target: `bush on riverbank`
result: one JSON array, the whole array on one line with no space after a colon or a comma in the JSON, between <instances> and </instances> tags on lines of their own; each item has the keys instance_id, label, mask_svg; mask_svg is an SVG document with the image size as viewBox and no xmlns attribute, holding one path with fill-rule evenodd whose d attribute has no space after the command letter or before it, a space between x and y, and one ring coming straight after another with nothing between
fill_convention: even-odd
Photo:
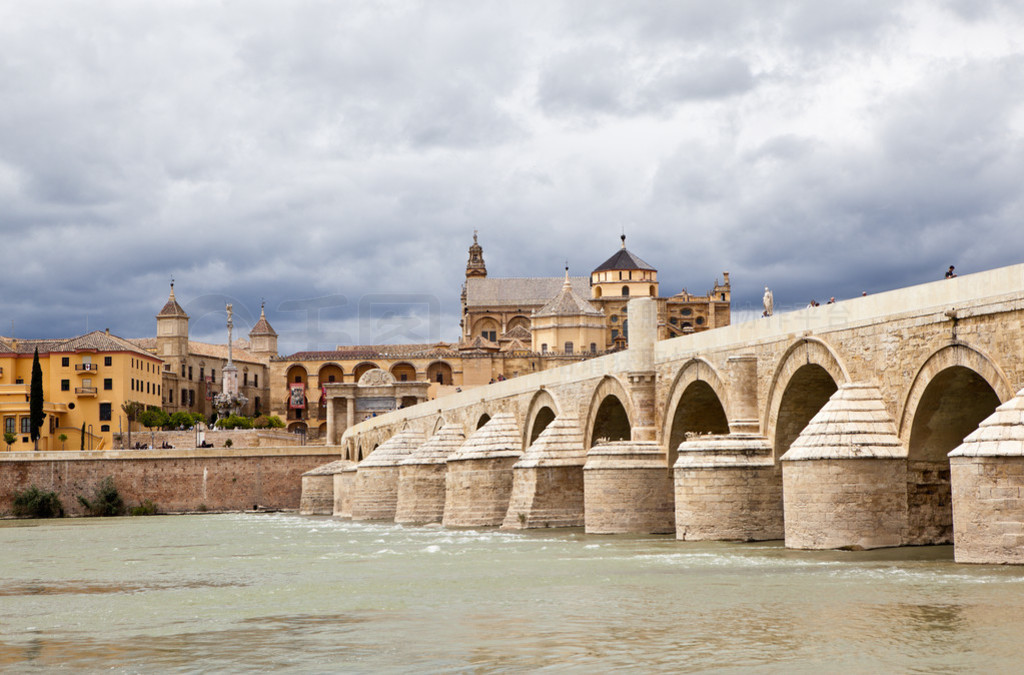
<instances>
[{"instance_id":1,"label":"bush on riverbank","mask_svg":"<svg viewBox=\"0 0 1024 675\"><path fill-rule=\"evenodd\" d=\"M129 515L134 516L143 516L158 515L158 507L152 500L146 499L140 505L129 509Z\"/></svg>"},{"instance_id":2,"label":"bush on riverbank","mask_svg":"<svg viewBox=\"0 0 1024 675\"><path fill-rule=\"evenodd\" d=\"M89 515L96 516L117 516L125 514L125 504L113 482L113 478L109 476L102 480L96 490L92 501L79 494L78 501L86 510Z\"/></svg>"},{"instance_id":3,"label":"bush on riverbank","mask_svg":"<svg viewBox=\"0 0 1024 675\"><path fill-rule=\"evenodd\" d=\"M37 486L33 485L25 490L15 492L12 507L13 515L17 517L36 518L46 518L63 517L65 514L63 506L59 498L55 492L42 491Z\"/></svg>"}]
</instances>

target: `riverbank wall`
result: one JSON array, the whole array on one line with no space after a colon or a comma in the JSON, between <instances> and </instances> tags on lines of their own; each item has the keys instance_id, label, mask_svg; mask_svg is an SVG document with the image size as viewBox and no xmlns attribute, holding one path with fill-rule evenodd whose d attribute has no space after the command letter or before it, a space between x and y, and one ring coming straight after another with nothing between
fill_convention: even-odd
<instances>
[{"instance_id":1,"label":"riverbank wall","mask_svg":"<svg viewBox=\"0 0 1024 675\"><path fill-rule=\"evenodd\" d=\"M14 493L35 485L42 490L55 492L69 515L83 515L85 511L78 499L79 494L90 500L105 477L110 477L129 508L150 499L162 511L171 512L217 510L251 510L254 506L273 509L299 509L302 473L339 458L334 447L269 447L234 449L136 450L96 452L49 452L3 453L0 457L0 515L11 515Z\"/></svg>"}]
</instances>

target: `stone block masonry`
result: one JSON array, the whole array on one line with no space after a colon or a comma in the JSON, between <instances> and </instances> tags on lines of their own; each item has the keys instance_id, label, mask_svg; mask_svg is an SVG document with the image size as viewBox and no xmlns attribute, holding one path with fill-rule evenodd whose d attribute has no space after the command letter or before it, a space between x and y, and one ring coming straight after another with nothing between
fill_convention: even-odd
<instances>
[{"instance_id":1,"label":"stone block masonry","mask_svg":"<svg viewBox=\"0 0 1024 675\"><path fill-rule=\"evenodd\" d=\"M162 512L191 512L203 510L251 510L254 505L267 508L299 509L302 473L338 458L332 448L292 448L230 449L205 449L181 451L142 451L7 453L0 456L0 514L10 514L14 493L34 485L43 490L56 492L69 515L85 515L77 497L81 495L91 498L100 482L109 475L126 504L132 506L151 499Z\"/></svg>"}]
</instances>

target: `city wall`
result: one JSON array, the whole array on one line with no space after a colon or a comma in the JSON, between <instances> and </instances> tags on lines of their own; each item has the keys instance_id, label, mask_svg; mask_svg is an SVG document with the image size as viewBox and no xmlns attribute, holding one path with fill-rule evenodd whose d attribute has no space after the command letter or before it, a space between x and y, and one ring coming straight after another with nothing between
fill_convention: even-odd
<instances>
[{"instance_id":1,"label":"city wall","mask_svg":"<svg viewBox=\"0 0 1024 675\"><path fill-rule=\"evenodd\" d=\"M337 459L337 452L326 448L267 447L256 449L230 449L150 450L90 452L5 453L0 456L0 515L10 515L14 493L34 485L43 490L57 493L66 511L71 515L81 515L85 512L78 500L79 494L91 500L99 483L107 476L111 477L126 505L135 506L146 500L152 500L162 512L184 512L208 510L250 510L254 507L277 509L299 509L303 472Z\"/></svg>"}]
</instances>

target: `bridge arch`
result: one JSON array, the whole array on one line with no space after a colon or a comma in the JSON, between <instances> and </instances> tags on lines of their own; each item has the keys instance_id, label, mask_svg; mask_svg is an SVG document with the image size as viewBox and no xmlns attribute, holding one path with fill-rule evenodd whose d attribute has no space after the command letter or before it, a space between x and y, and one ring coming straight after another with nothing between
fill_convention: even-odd
<instances>
[{"instance_id":1,"label":"bridge arch","mask_svg":"<svg viewBox=\"0 0 1024 675\"><path fill-rule=\"evenodd\" d=\"M729 433L727 410L727 388L714 366L702 358L693 358L686 362L679 370L670 388L664 417L662 438L667 441L670 466L674 464L679 444L684 442L686 432L725 434Z\"/></svg>"},{"instance_id":2,"label":"bridge arch","mask_svg":"<svg viewBox=\"0 0 1024 675\"><path fill-rule=\"evenodd\" d=\"M840 385L851 382L848 370L830 346L819 338L805 337L790 345L779 360L770 384L762 427L773 444L775 461L779 460L810 420L825 404Z\"/></svg>"},{"instance_id":3,"label":"bridge arch","mask_svg":"<svg viewBox=\"0 0 1024 675\"><path fill-rule=\"evenodd\" d=\"M553 396L546 389L540 389L533 395L528 406L524 424L523 449L529 447L560 412L559 407Z\"/></svg>"},{"instance_id":4,"label":"bridge arch","mask_svg":"<svg viewBox=\"0 0 1024 675\"><path fill-rule=\"evenodd\" d=\"M487 412L483 412L478 418L475 425L474 430L477 430L481 428L485 425L491 420L491 416Z\"/></svg>"},{"instance_id":5,"label":"bridge arch","mask_svg":"<svg viewBox=\"0 0 1024 675\"><path fill-rule=\"evenodd\" d=\"M432 436L438 433L443 426L444 426L446 422L444 417L439 414L433 425L432 430L430 435Z\"/></svg>"},{"instance_id":6,"label":"bridge arch","mask_svg":"<svg viewBox=\"0 0 1024 675\"><path fill-rule=\"evenodd\" d=\"M607 375L598 384L591 397L586 417L587 423L584 431L586 449L594 446L599 438L613 440L631 440L632 421L635 417L628 389L615 376Z\"/></svg>"},{"instance_id":7,"label":"bridge arch","mask_svg":"<svg viewBox=\"0 0 1024 675\"><path fill-rule=\"evenodd\" d=\"M1013 397L1013 390L1006 376L994 361L982 352L966 344L960 343L946 346L931 354L920 367L909 389L900 419L899 437L907 444L908 544L929 544L948 543L952 541L952 499L948 453L954 448L1003 402Z\"/></svg>"}]
</instances>

